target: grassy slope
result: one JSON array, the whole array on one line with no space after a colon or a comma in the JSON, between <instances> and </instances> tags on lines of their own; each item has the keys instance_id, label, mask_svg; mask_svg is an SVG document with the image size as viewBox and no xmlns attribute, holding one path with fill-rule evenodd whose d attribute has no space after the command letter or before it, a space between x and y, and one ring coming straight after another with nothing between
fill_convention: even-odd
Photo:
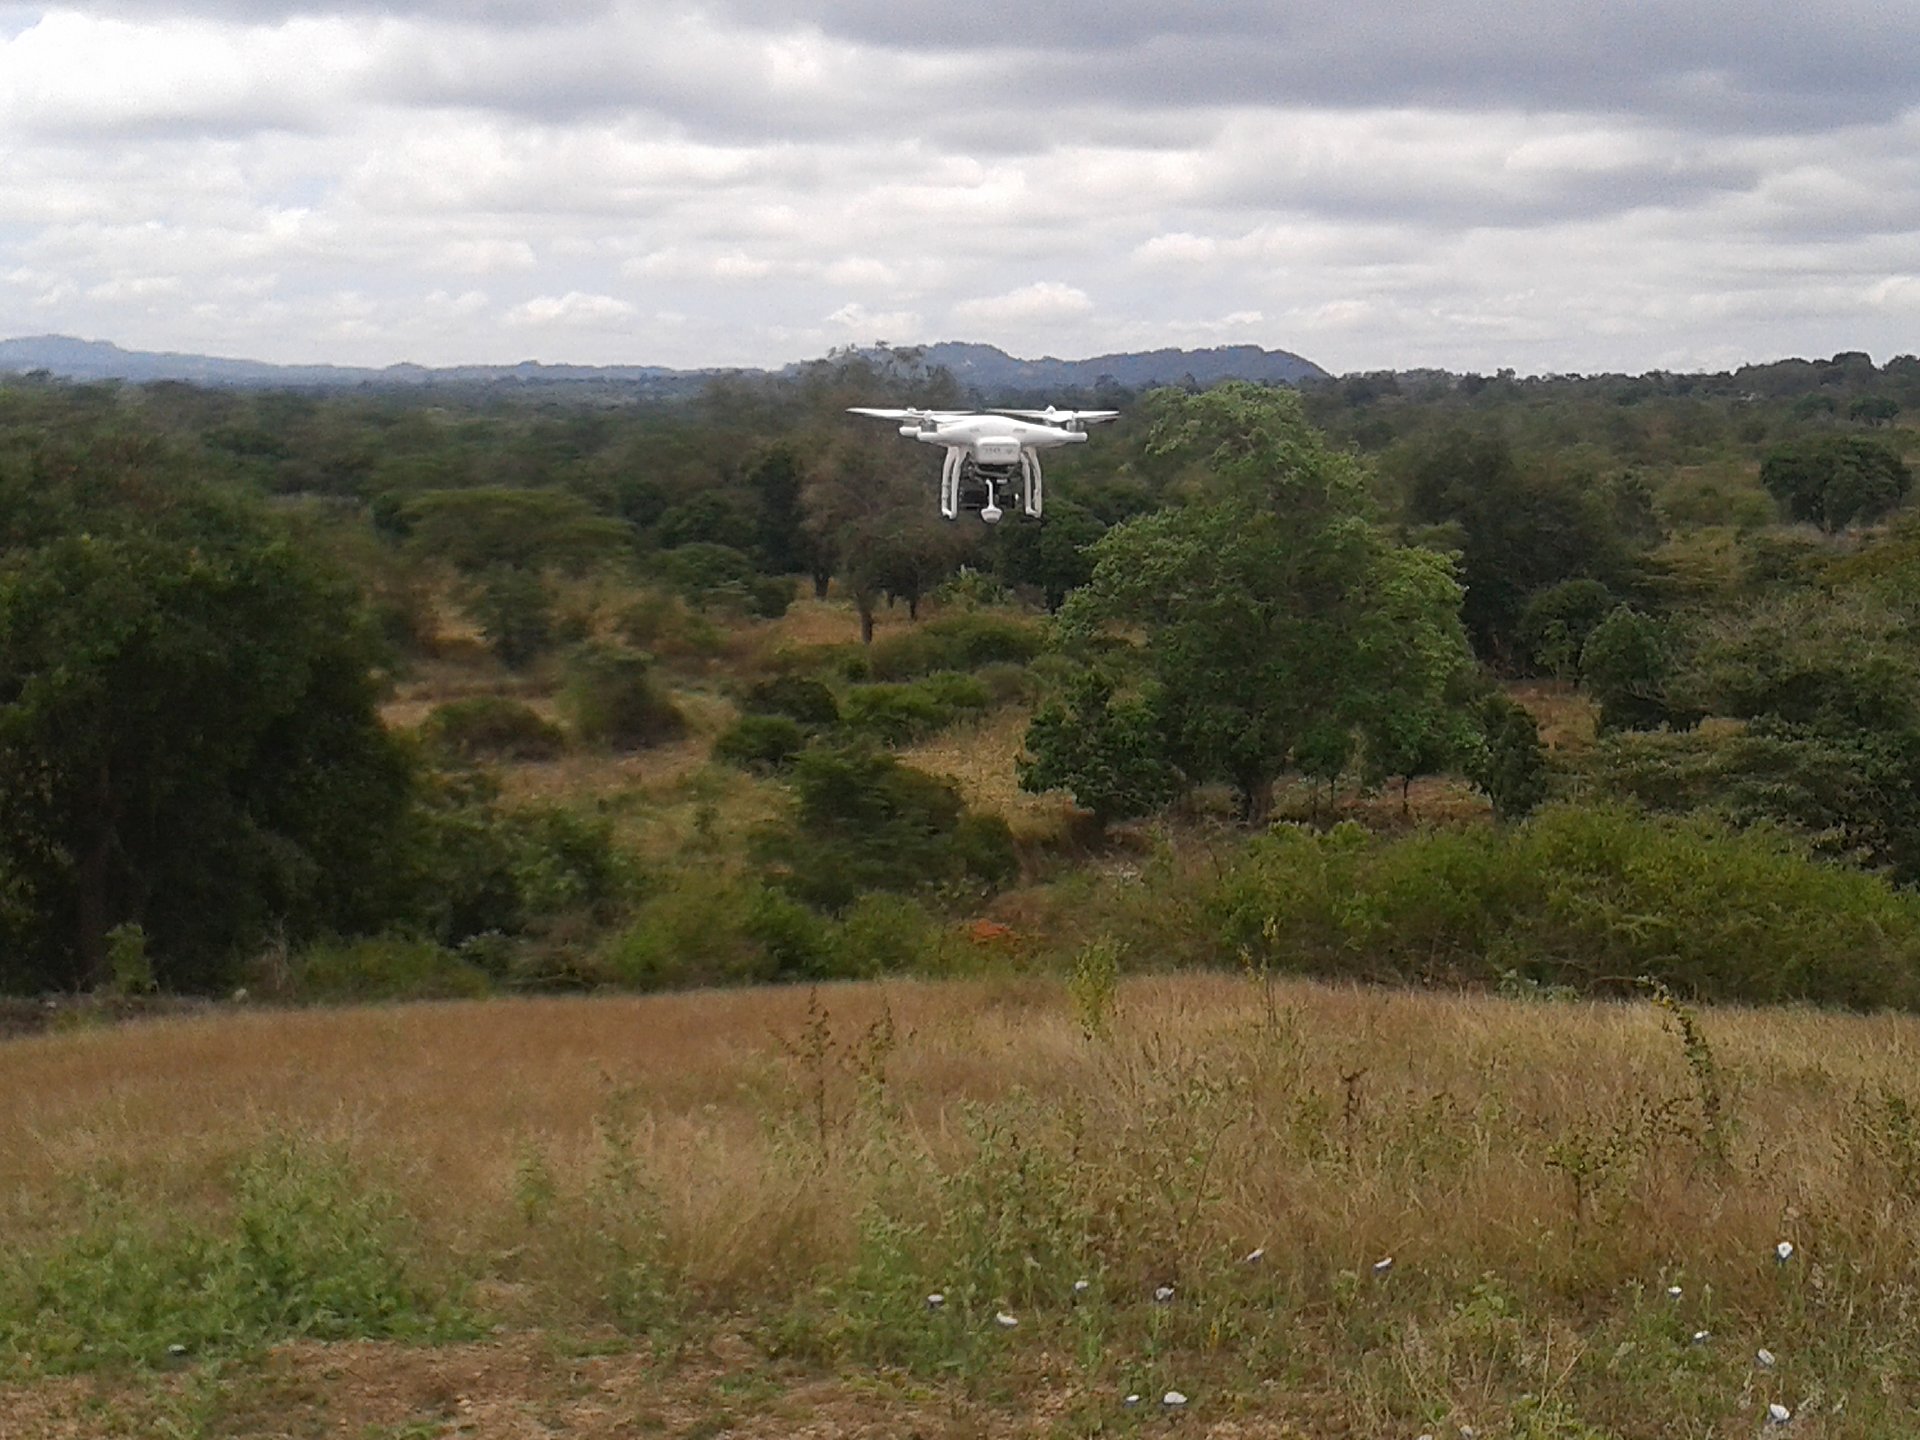
<instances>
[{"instance_id":1,"label":"grassy slope","mask_svg":"<svg viewBox=\"0 0 1920 1440\"><path fill-rule=\"evenodd\" d=\"M651 1375L666 1434L719 1406L755 1435L852 1404L841 1426L1080 1433L1135 1424L1117 1397L1177 1385L1216 1434L1398 1435L1472 1423L1485 1435L1746 1435L1775 1399L1803 1413L1796 1434L1902 1435L1920 1354L1909 1312L1920 1276L1913 1068L1920 1020L1713 1011L1692 1060L1659 1010L1379 992L1196 976L1133 980L1119 991L1110 1038L1088 1040L1062 987L1038 980L873 986L230 1016L43 1037L0 1047L0 1093L19 1098L0 1143L6 1231L25 1256L89 1223L82 1182L137 1198L147 1213L210 1226L231 1202L230 1167L275 1140L346 1157L360 1183L388 1188L414 1225L409 1252L442 1285L459 1276L481 1324L499 1324L500 1386L531 1407ZM313 1415L362 1416L366 1377L474 1365L473 1351L351 1346L305 1348L154 1379L41 1380L0 1403L64 1414L106 1396L128 1416L193 1401L204 1433L220 1433L277 1384L296 1385ZM596 1335L618 1356L600 1382L553 1357ZM939 1318L918 1303L935 1287L954 1297ZM1004 1333L989 1318L1005 1305L1023 1321ZM1799 1247L1785 1267L1770 1258L1781 1237Z\"/></svg>"}]
</instances>

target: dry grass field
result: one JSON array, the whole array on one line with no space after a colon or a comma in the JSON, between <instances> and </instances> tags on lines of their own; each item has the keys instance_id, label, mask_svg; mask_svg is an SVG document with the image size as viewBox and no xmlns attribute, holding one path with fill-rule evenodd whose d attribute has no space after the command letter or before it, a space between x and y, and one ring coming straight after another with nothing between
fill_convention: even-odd
<instances>
[{"instance_id":1,"label":"dry grass field","mask_svg":"<svg viewBox=\"0 0 1920 1440\"><path fill-rule=\"evenodd\" d=\"M1155 1401L1178 1388L1191 1433L1225 1435L1741 1436L1787 1405L1796 1435L1902 1436L1918 1392L1920 1020L1786 1012L1681 1010L1374 991L1216 975L1110 981L1091 961L1067 983L1036 978L206 1016L37 1037L0 1046L0 1177L10 1260L0 1432L13 1437L121 1433L426 1435L1127 1434L1176 1423ZM341 1227L362 1196L380 1196L379 1254L404 1260L412 1293L449 1297L465 1327L408 1340L315 1342L310 1321L240 1346L202 1338L169 1363L166 1334L106 1314L133 1285L114 1264L161 1266L180 1235L239 1229L241 1251L296 1224L343 1272L365 1248ZM54 1352L44 1336L110 1323L127 1347L113 1364ZM246 1195L270 1155L277 1211Z\"/></svg>"}]
</instances>

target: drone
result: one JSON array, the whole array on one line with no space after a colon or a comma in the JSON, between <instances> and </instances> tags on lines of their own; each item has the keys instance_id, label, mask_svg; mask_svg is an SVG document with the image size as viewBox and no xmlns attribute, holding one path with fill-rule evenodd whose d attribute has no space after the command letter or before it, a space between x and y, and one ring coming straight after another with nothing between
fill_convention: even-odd
<instances>
[{"instance_id":1,"label":"drone","mask_svg":"<svg viewBox=\"0 0 1920 1440\"><path fill-rule=\"evenodd\" d=\"M955 520L962 509L977 511L985 524L995 524L1003 517L1002 500L1011 506L1016 479L1020 488L1020 506L1025 515L1038 518L1043 512L1043 478L1040 450L1087 441L1086 425L1115 418L1120 412L1057 410L1050 406L1043 410L1013 409L978 412L850 407L850 413L899 422L900 435L946 448L941 475L940 506L943 517Z\"/></svg>"}]
</instances>

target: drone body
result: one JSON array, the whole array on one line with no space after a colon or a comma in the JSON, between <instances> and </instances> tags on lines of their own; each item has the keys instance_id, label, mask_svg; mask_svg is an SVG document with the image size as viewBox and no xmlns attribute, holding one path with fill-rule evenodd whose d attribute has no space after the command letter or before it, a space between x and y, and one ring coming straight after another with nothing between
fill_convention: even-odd
<instances>
[{"instance_id":1,"label":"drone body","mask_svg":"<svg viewBox=\"0 0 1920 1440\"><path fill-rule=\"evenodd\" d=\"M1000 501L1004 498L1011 504L1016 481L1023 513L1038 518L1043 512L1043 478L1040 450L1087 441L1086 424L1115 418L1117 411L1012 410L967 412L852 407L851 413L898 421L900 434L947 450L941 473L941 515L954 520L963 508L978 511L985 523L997 523L1004 513Z\"/></svg>"}]
</instances>

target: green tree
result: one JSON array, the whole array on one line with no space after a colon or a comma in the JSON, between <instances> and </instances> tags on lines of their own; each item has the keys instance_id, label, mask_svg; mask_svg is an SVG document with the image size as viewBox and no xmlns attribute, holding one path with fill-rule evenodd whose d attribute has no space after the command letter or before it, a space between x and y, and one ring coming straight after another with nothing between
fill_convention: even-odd
<instances>
[{"instance_id":1,"label":"green tree","mask_svg":"<svg viewBox=\"0 0 1920 1440\"><path fill-rule=\"evenodd\" d=\"M440 490L420 495L400 507L400 519L417 554L445 561L469 575L502 565L528 569L559 569L573 574L615 560L628 552L632 535L624 522L598 514L584 498L562 491L485 487L472 489Z\"/></svg>"},{"instance_id":2,"label":"green tree","mask_svg":"<svg viewBox=\"0 0 1920 1440\"><path fill-rule=\"evenodd\" d=\"M1489 797L1497 821L1524 819L1546 799L1549 789L1549 765L1536 720L1524 706L1495 691L1484 698L1477 713L1482 743L1469 759L1468 772L1474 784Z\"/></svg>"},{"instance_id":3,"label":"green tree","mask_svg":"<svg viewBox=\"0 0 1920 1440\"><path fill-rule=\"evenodd\" d=\"M1594 628L1616 607L1617 599L1603 583L1590 578L1577 578L1550 585L1529 597L1518 621L1518 637L1531 664L1563 681L1578 677L1581 651Z\"/></svg>"},{"instance_id":4,"label":"green tree","mask_svg":"<svg viewBox=\"0 0 1920 1440\"><path fill-rule=\"evenodd\" d=\"M15 545L0 564L0 877L13 904L1 963L8 986L92 986L108 982L108 935L122 924L142 928L159 982L176 988L221 984L232 957L274 933L297 936L373 920L393 837L410 801L411 765L376 717L375 641L356 598L245 508L175 486L160 500L145 486L107 497L82 478L65 490L72 531L37 535L13 485L0 486Z\"/></svg>"},{"instance_id":5,"label":"green tree","mask_svg":"<svg viewBox=\"0 0 1920 1440\"><path fill-rule=\"evenodd\" d=\"M1190 503L1121 523L1096 544L1093 576L1062 607L1061 634L1075 647L1103 634L1138 639L1141 660L1157 685L1164 757L1193 780L1225 779L1239 791L1247 818L1264 817L1275 778L1293 768L1329 780L1347 764L1362 731L1387 734L1387 713L1445 709L1449 679L1468 656L1458 617L1460 590L1445 556L1393 543L1369 516L1365 475L1352 457L1332 451L1306 423L1293 391L1231 383L1193 396L1164 390L1149 398L1153 450L1195 472Z\"/></svg>"},{"instance_id":6,"label":"green tree","mask_svg":"<svg viewBox=\"0 0 1920 1440\"><path fill-rule=\"evenodd\" d=\"M1040 590L1048 612L1057 612L1069 593L1092 577L1092 547L1107 530L1106 524L1084 507L1067 500L1050 500L1040 522L1003 525L993 539L997 572L1014 584L1032 586Z\"/></svg>"},{"instance_id":7,"label":"green tree","mask_svg":"<svg viewBox=\"0 0 1920 1440\"><path fill-rule=\"evenodd\" d=\"M1427 444L1410 469L1407 504L1409 517L1424 524L1448 526L1460 553L1460 574L1466 590L1462 614L1477 653L1494 664L1510 668L1521 656L1520 620L1529 596L1560 581L1585 576L1616 584L1625 577L1631 548L1618 523L1618 491L1542 465L1523 467L1506 436L1494 431L1454 430Z\"/></svg>"},{"instance_id":8,"label":"green tree","mask_svg":"<svg viewBox=\"0 0 1920 1440\"><path fill-rule=\"evenodd\" d=\"M558 699L559 708L580 740L618 750L637 750L679 738L685 731L685 719L655 677L652 656L615 642L589 641L574 648L566 657L565 678Z\"/></svg>"},{"instance_id":9,"label":"green tree","mask_svg":"<svg viewBox=\"0 0 1920 1440\"><path fill-rule=\"evenodd\" d=\"M801 499L806 476L803 453L792 443L780 443L768 447L751 462L745 476L746 486L758 502L757 524L760 556L768 573L788 575L811 570L814 558L804 526L805 513Z\"/></svg>"},{"instance_id":10,"label":"green tree","mask_svg":"<svg viewBox=\"0 0 1920 1440\"><path fill-rule=\"evenodd\" d=\"M1912 487L1912 472L1886 441L1858 434L1830 434L1809 437L1774 447L1762 462L1760 477L1763 487L1781 503L1793 519L1816 524L1828 532L1880 518L1896 507Z\"/></svg>"},{"instance_id":11,"label":"green tree","mask_svg":"<svg viewBox=\"0 0 1920 1440\"><path fill-rule=\"evenodd\" d=\"M552 647L554 628L554 605L547 583L540 573L512 565L499 565L487 571L471 586L466 608L497 657L511 670L525 669Z\"/></svg>"},{"instance_id":12,"label":"green tree","mask_svg":"<svg viewBox=\"0 0 1920 1440\"><path fill-rule=\"evenodd\" d=\"M1590 634L1581 653L1581 678L1600 708L1598 727L1603 732L1621 729L1647 730L1666 725L1689 729L1701 716L1674 696L1679 664L1669 625L1628 605L1617 606Z\"/></svg>"},{"instance_id":13,"label":"green tree","mask_svg":"<svg viewBox=\"0 0 1920 1440\"><path fill-rule=\"evenodd\" d=\"M847 440L832 450L805 486L806 530L823 553L836 557L838 573L858 612L863 644L872 642L874 619L881 600L891 597L905 600L916 617L919 600L959 567L979 540L976 530L940 519L931 486L904 470L900 458L863 435Z\"/></svg>"},{"instance_id":14,"label":"green tree","mask_svg":"<svg viewBox=\"0 0 1920 1440\"><path fill-rule=\"evenodd\" d=\"M1035 793L1064 788L1103 832L1114 821L1147 814L1169 802L1177 791L1178 777L1162 756L1158 720L1149 696L1116 697L1112 681L1099 669L1090 667L1076 674L1064 697L1040 708L1026 731L1025 752L1016 762L1020 788Z\"/></svg>"}]
</instances>

